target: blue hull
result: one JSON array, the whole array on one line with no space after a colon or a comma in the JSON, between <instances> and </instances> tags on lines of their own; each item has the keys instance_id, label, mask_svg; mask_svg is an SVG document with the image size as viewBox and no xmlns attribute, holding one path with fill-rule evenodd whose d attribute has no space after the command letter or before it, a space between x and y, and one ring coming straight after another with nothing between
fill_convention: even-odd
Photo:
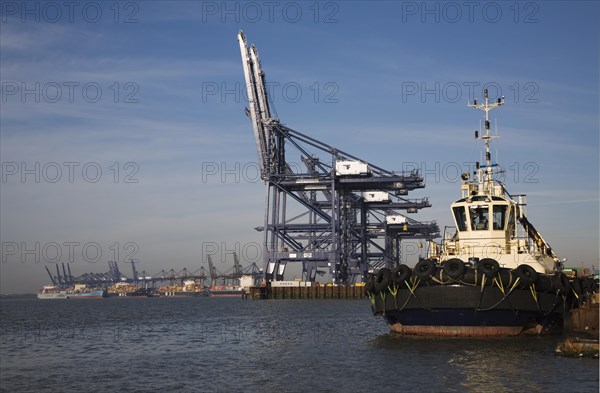
<instances>
[{"instance_id":1,"label":"blue hull","mask_svg":"<svg viewBox=\"0 0 600 393\"><path fill-rule=\"evenodd\" d=\"M108 297L108 295L107 291L103 290L99 290L95 291L86 293L69 293L67 294L67 298L80 299L103 298Z\"/></svg>"}]
</instances>

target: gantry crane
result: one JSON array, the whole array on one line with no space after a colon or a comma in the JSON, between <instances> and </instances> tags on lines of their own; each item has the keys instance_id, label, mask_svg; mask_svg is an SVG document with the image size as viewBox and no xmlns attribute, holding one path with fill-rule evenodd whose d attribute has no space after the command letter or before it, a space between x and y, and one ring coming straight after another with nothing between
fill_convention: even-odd
<instances>
[{"instance_id":1,"label":"gantry crane","mask_svg":"<svg viewBox=\"0 0 600 393\"><path fill-rule=\"evenodd\" d=\"M314 281L319 268L327 268L337 283L353 283L360 277L364 280L367 273L385 266L392 266L401 263L400 241L405 238L418 238L431 239L439 236L439 228L436 222L420 222L398 212L416 213L419 209L431 206L428 199L412 200L405 198L409 191L424 187L423 178L418 172L396 173L386 170L284 125L272 115L266 89L265 75L255 46L248 47L245 35L241 30L238 35L249 105L245 112L251 121L254 134L261 177L266 187L267 203L265 207L263 233L263 249L265 280L283 280L287 262L302 262L303 280ZM303 162L305 170L289 164L293 162Z\"/></svg>"},{"instance_id":2,"label":"gantry crane","mask_svg":"<svg viewBox=\"0 0 600 393\"><path fill-rule=\"evenodd\" d=\"M217 279L219 278L219 274L212 261L212 259L210 255L208 255L207 260L208 260L209 270L209 274L211 278L211 287L213 287L217 285Z\"/></svg>"}]
</instances>

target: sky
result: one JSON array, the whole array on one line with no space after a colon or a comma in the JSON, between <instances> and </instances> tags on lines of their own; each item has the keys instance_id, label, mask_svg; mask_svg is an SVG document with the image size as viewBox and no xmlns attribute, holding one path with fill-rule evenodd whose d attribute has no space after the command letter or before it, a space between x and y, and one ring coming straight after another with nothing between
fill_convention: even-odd
<instances>
[{"instance_id":1,"label":"sky","mask_svg":"<svg viewBox=\"0 0 600 393\"><path fill-rule=\"evenodd\" d=\"M125 275L131 273L124 261L135 258L138 270L154 276L162 270L200 269L210 254L221 273L231 268L235 250L245 266L253 262L262 266L261 235L254 228L263 224L264 185L257 175L256 152L251 125L243 112L247 102L237 34L243 28L249 42L257 46L276 114L285 125L390 170L421 169L427 186L409 194L411 198L429 197L432 206L411 217L423 221L436 220L441 228L452 223L448 205L460 197L460 174L481 158L482 146L472 138L474 130L481 129L481 112L466 107L467 99L481 98L486 86L492 98L503 95L506 105L492 112L492 129L499 134L492 151L505 172L505 183L512 194L528 194L528 216L567 265L599 267L599 93L600 3L591 1L345 2L98 1L92 2L5 1L1 3L0 40L0 149L2 172L0 187L0 234L2 246L0 293L31 293L50 281L44 268L70 262L73 274L108 271L108 260L118 260Z\"/></svg>"}]
</instances>

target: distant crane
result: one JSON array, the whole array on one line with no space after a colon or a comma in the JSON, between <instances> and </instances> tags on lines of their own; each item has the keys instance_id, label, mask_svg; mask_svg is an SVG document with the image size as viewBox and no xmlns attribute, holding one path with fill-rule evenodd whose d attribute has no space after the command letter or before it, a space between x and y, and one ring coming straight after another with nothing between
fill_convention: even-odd
<instances>
[{"instance_id":1,"label":"distant crane","mask_svg":"<svg viewBox=\"0 0 600 393\"><path fill-rule=\"evenodd\" d=\"M57 277L56 275L57 279L58 286L59 285L63 285L63 282L61 278L59 269L58 264L54 266L56 266Z\"/></svg>"},{"instance_id":2,"label":"distant crane","mask_svg":"<svg viewBox=\"0 0 600 393\"><path fill-rule=\"evenodd\" d=\"M133 277L133 281L136 285L137 284L138 278L138 273L135 267L135 265L136 261L133 259L131 259L130 262L132 270Z\"/></svg>"},{"instance_id":3,"label":"distant crane","mask_svg":"<svg viewBox=\"0 0 600 393\"><path fill-rule=\"evenodd\" d=\"M241 276L243 273L241 264L239 263L239 259L236 252L234 252L233 255L234 261L233 274Z\"/></svg>"},{"instance_id":4,"label":"distant crane","mask_svg":"<svg viewBox=\"0 0 600 393\"><path fill-rule=\"evenodd\" d=\"M57 280L53 277L50 271L46 265L45 268L50 278L53 285L57 285L58 284Z\"/></svg>"},{"instance_id":5,"label":"distant crane","mask_svg":"<svg viewBox=\"0 0 600 393\"><path fill-rule=\"evenodd\" d=\"M208 261L209 269L211 280L211 287L213 287L217 285L217 280L219 276L219 275L216 269L213 264L212 259L210 255L208 255L207 259Z\"/></svg>"},{"instance_id":6,"label":"distant crane","mask_svg":"<svg viewBox=\"0 0 600 393\"><path fill-rule=\"evenodd\" d=\"M70 265L68 262L67 265L68 274L70 282L73 282L74 281L74 277L73 277L71 272Z\"/></svg>"}]
</instances>

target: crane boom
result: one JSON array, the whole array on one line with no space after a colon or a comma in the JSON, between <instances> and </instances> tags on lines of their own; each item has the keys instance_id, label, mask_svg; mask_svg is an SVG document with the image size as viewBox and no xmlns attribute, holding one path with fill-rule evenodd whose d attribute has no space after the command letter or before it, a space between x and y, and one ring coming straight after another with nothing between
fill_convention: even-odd
<instances>
[{"instance_id":1,"label":"crane boom","mask_svg":"<svg viewBox=\"0 0 600 393\"><path fill-rule=\"evenodd\" d=\"M234 274L239 275L240 275L244 272L243 271L241 264L239 263L239 259L236 252L233 253L234 263L234 268L233 270Z\"/></svg>"},{"instance_id":2,"label":"crane boom","mask_svg":"<svg viewBox=\"0 0 600 393\"><path fill-rule=\"evenodd\" d=\"M560 261L558 257L554 251L537 230L529 221L523 212L521 208L518 208L518 219L521 224L527 233L527 234L536 244L542 252L552 258L556 261Z\"/></svg>"},{"instance_id":3,"label":"crane boom","mask_svg":"<svg viewBox=\"0 0 600 393\"><path fill-rule=\"evenodd\" d=\"M130 261L132 270L133 278L133 282L136 283L137 283L138 279L138 273L135 267L135 262L132 258Z\"/></svg>"},{"instance_id":4,"label":"crane boom","mask_svg":"<svg viewBox=\"0 0 600 393\"><path fill-rule=\"evenodd\" d=\"M256 86L257 94L257 99L258 107L260 111L260 118L263 122L271 120L271 116L269 106L266 94L265 82L264 77L264 72L262 69L258 55L258 50L253 44L250 49L250 58L252 62L252 68L254 75L254 82Z\"/></svg>"},{"instance_id":5,"label":"crane boom","mask_svg":"<svg viewBox=\"0 0 600 393\"><path fill-rule=\"evenodd\" d=\"M238 41L240 45L240 51L242 55L242 62L244 69L244 75L246 82L246 88L248 92L248 103L250 107L248 111L250 117L252 121L252 127L254 131L254 137L256 141L256 148L258 155L258 162L263 180L266 174L267 150L267 142L268 138L265 123L269 120L270 116L268 103L266 98L264 82L264 74L261 69L256 48L249 50L244 33L241 29L238 35Z\"/></svg>"},{"instance_id":6,"label":"crane boom","mask_svg":"<svg viewBox=\"0 0 600 393\"><path fill-rule=\"evenodd\" d=\"M209 254L207 260L208 258L209 271L211 279L211 286L215 286L218 276L216 269L213 264L212 259L210 255Z\"/></svg>"},{"instance_id":7,"label":"crane boom","mask_svg":"<svg viewBox=\"0 0 600 393\"><path fill-rule=\"evenodd\" d=\"M65 283L69 283L69 281L70 281L68 276L67 275L64 263L62 263L62 267L63 275Z\"/></svg>"},{"instance_id":8,"label":"crane boom","mask_svg":"<svg viewBox=\"0 0 600 393\"><path fill-rule=\"evenodd\" d=\"M61 278L59 268L57 263L55 266L56 267L57 277L57 281L59 285L62 285L62 280Z\"/></svg>"},{"instance_id":9,"label":"crane boom","mask_svg":"<svg viewBox=\"0 0 600 393\"><path fill-rule=\"evenodd\" d=\"M50 278L53 285L57 285L57 283L55 279L50 272L50 271L46 265L45 268Z\"/></svg>"}]
</instances>

